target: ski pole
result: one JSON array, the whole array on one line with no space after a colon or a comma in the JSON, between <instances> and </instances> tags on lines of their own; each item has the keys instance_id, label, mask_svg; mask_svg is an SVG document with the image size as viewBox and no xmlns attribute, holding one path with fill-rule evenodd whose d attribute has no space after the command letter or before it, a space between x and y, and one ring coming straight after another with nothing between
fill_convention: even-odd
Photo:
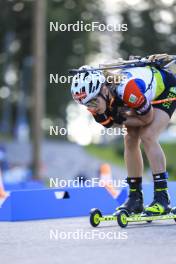
<instances>
[{"instance_id":1,"label":"ski pole","mask_svg":"<svg viewBox=\"0 0 176 264\"><path fill-rule=\"evenodd\" d=\"M80 69L72 69L68 70L69 74L73 74L73 75L77 73L81 73L94 71L113 70L114 69L123 69L128 67L143 66L148 63L147 62L148 60L144 58L145 59L138 60L140 59L134 60L124 61L116 65L111 66L99 67L86 68Z\"/></svg>"},{"instance_id":2,"label":"ski pole","mask_svg":"<svg viewBox=\"0 0 176 264\"><path fill-rule=\"evenodd\" d=\"M68 70L69 74L75 75L77 73L82 73L92 71L100 71L107 70L120 69L124 69L130 67L138 67L150 65L160 66L161 65L163 61L162 59L155 62L152 62L150 61L146 58L142 58L140 59L128 60L124 60L120 62L117 62L117 64L111 65L102 67L95 67L89 68L87 69L86 67L81 69L72 69ZM173 58L170 61L176 60L176 55L169 55ZM166 66L162 67L165 68L165 67ZM166 67L167 69L167 66Z\"/></svg>"},{"instance_id":3,"label":"ski pole","mask_svg":"<svg viewBox=\"0 0 176 264\"><path fill-rule=\"evenodd\" d=\"M174 98L169 98L158 100L152 101L151 104L153 105L162 103L169 102L176 101L176 97Z\"/></svg>"}]
</instances>

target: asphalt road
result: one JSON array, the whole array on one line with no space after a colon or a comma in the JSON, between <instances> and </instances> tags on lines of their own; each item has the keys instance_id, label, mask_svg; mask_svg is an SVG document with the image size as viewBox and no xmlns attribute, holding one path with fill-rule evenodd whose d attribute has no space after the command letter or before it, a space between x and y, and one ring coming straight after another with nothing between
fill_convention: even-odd
<instances>
[{"instance_id":1,"label":"asphalt road","mask_svg":"<svg viewBox=\"0 0 176 264\"><path fill-rule=\"evenodd\" d=\"M58 263L89 264L87 263L95 264L100 263L105 264L110 263L137 264L135 263L146 264L157 264L176 263L176 253L175 249L176 241L176 225L173 220L167 221L162 221L149 224L130 224L126 229L122 229L114 222L101 224L97 229L90 227L88 218L68 218L66 219L35 221L21 222L13 222L9 223L5 222L0 222L0 262L8 264L53 264Z\"/></svg>"}]
</instances>

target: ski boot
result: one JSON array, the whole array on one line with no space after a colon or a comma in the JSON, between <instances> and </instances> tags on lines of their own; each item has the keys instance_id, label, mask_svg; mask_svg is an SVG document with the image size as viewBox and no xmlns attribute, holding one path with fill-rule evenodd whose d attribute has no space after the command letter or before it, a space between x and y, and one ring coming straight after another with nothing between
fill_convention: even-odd
<instances>
[{"instance_id":1,"label":"ski boot","mask_svg":"<svg viewBox=\"0 0 176 264\"><path fill-rule=\"evenodd\" d=\"M171 209L170 204L170 200L169 195L167 190L162 190L160 191L155 191L154 195L154 199L152 203L148 206L145 208L144 213L146 213L148 215L162 215L170 213Z\"/></svg>"},{"instance_id":2,"label":"ski boot","mask_svg":"<svg viewBox=\"0 0 176 264\"><path fill-rule=\"evenodd\" d=\"M161 215L170 213L171 209L170 204L170 200L168 192L168 183L167 185L168 173L166 172L161 172L163 173L153 174L154 186L154 199L152 203L148 206L146 207L144 212L148 215Z\"/></svg>"},{"instance_id":3,"label":"ski boot","mask_svg":"<svg viewBox=\"0 0 176 264\"><path fill-rule=\"evenodd\" d=\"M126 201L126 202L116 209L116 211L122 210L126 210L128 214L133 214L131 213L137 214L142 213L144 209L143 202L142 182L142 178L127 178L127 183L129 184L130 192L129 190L129 195Z\"/></svg>"}]
</instances>

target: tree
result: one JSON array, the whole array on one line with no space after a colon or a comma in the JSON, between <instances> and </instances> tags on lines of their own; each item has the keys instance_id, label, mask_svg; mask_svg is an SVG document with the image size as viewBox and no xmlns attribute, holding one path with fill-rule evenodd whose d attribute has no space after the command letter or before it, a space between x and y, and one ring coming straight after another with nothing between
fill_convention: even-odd
<instances>
[{"instance_id":1,"label":"tree","mask_svg":"<svg viewBox=\"0 0 176 264\"><path fill-rule=\"evenodd\" d=\"M139 55L144 56L155 53L164 53L175 54L176 52L175 44L176 36L176 20L174 8L174 5L176 5L176 1L170 5L167 1L155 0L151 0L145 1L141 0L138 5L130 8L124 9L121 14L123 18L123 23L128 23L128 31L123 34L123 39L119 47L122 54L126 56L132 55ZM144 9L141 8L144 6Z\"/></svg>"}]
</instances>

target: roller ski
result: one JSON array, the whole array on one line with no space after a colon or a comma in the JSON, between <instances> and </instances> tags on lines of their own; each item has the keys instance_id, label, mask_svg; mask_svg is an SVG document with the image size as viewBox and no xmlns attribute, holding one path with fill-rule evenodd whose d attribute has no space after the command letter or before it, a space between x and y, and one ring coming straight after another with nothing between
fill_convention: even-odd
<instances>
[{"instance_id":1,"label":"roller ski","mask_svg":"<svg viewBox=\"0 0 176 264\"><path fill-rule=\"evenodd\" d=\"M118 211L111 215L107 215L103 216L100 210L96 208L92 209L90 213L90 222L91 226L96 227L102 222L111 221L117 221L118 225L123 228L127 227L128 225L128 223L134 223L145 222L150 223L153 221L162 220L166 220L173 219L176 223L176 207L170 210L170 213L157 215L150 215L147 213L146 212L139 214L131 213L130 215L129 212L127 210L123 209L118 210Z\"/></svg>"},{"instance_id":2,"label":"roller ski","mask_svg":"<svg viewBox=\"0 0 176 264\"><path fill-rule=\"evenodd\" d=\"M145 221L149 223L156 220L163 220L174 219L176 222L176 208L171 209L170 205L170 201L169 196L167 190L155 190L154 197L154 201L148 206L147 206L141 214L137 214L135 213L129 214L129 212L123 208L117 211L117 219L119 226L123 227L127 226L129 222L141 222Z\"/></svg>"},{"instance_id":3,"label":"roller ski","mask_svg":"<svg viewBox=\"0 0 176 264\"><path fill-rule=\"evenodd\" d=\"M157 188L157 184L155 183L154 199L152 203L144 209L143 202L143 194L141 188L141 184L140 179L136 179L127 179L130 189L129 196L127 200L123 205L116 209L115 213L111 215L102 216L101 211L95 208L91 210L90 215L90 224L94 227L98 226L101 222L108 221L117 221L118 225L123 228L127 227L128 223L133 222L145 222L150 223L157 220L167 220L172 219L176 221L176 207L171 209L170 204L170 199L168 194L167 187L165 188ZM167 185L164 183L163 187Z\"/></svg>"}]
</instances>

